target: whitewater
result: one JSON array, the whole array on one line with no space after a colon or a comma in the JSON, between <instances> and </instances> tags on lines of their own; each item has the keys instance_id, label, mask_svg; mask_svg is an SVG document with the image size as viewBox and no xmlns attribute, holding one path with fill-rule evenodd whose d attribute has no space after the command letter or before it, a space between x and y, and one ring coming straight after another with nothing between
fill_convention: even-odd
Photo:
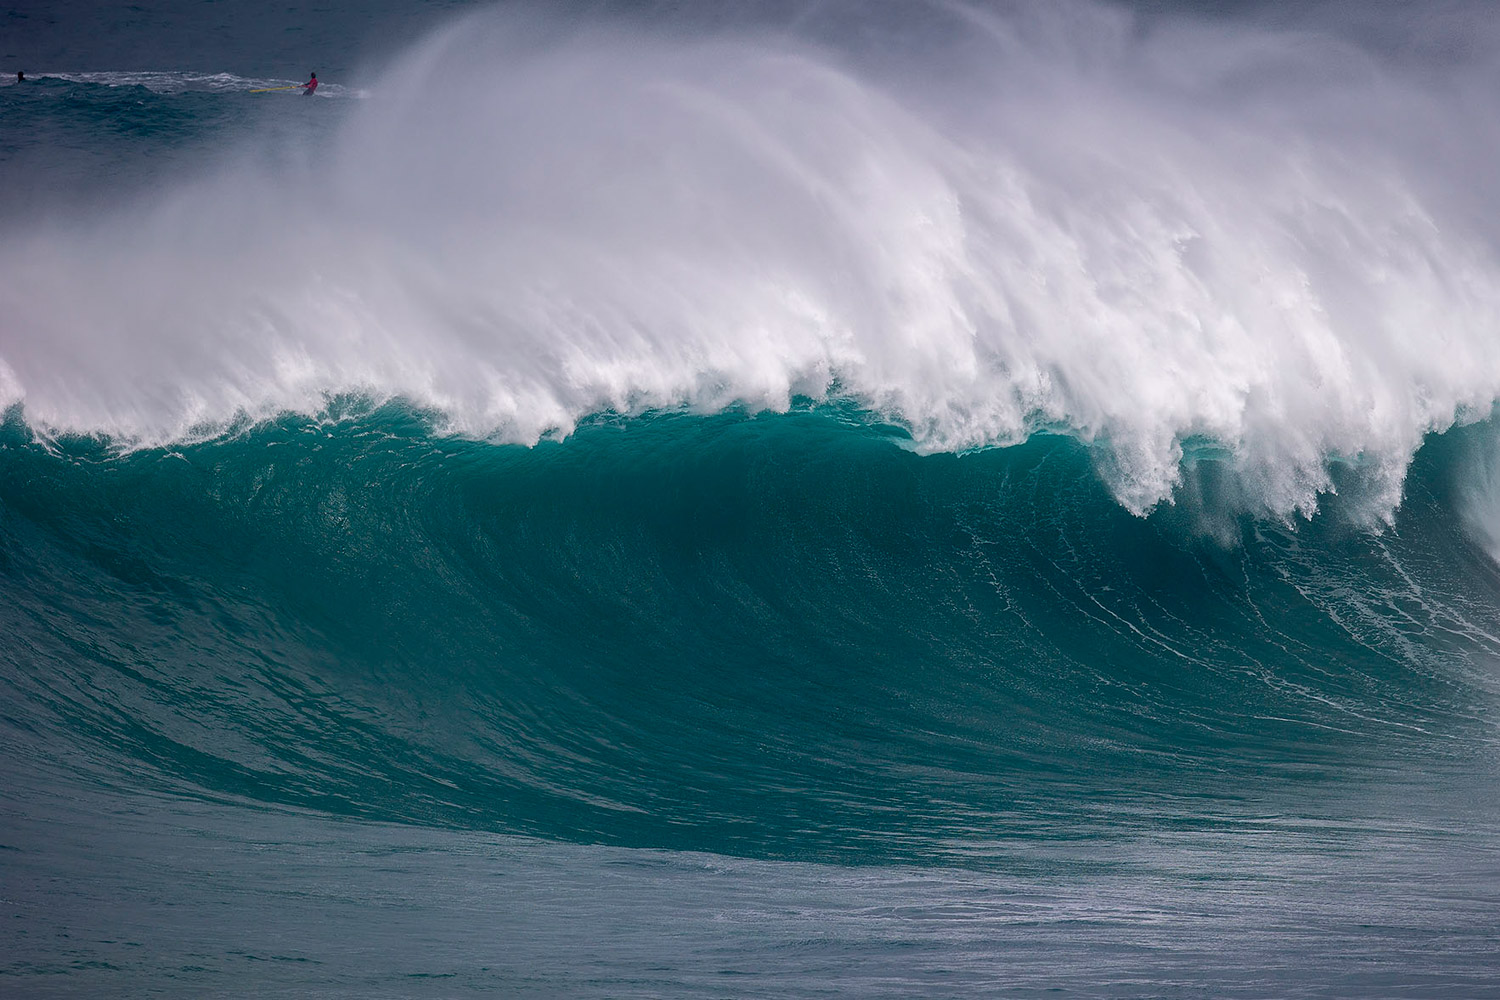
<instances>
[{"instance_id":1,"label":"whitewater","mask_svg":"<svg viewBox=\"0 0 1500 1000\"><path fill-rule=\"evenodd\" d=\"M1476 17L1458 55L1440 67L1307 28L1274 31L1188 18L1145 24L1113 7L930 8L934 36L845 50L786 31L569 23L533 13L475 15L414 46L316 150L249 148L210 169L191 169L103 216L49 218L11 233L3 250L0 398L37 427L155 445L287 411L315 412L340 392L406 398L466 436L525 443L568 434L582 417L601 412L787 410L796 399L845 399L908 428L921 451L958 451L1017 443L1038 429L1061 429L1100 445L1112 490L1136 513L1170 499L1193 441L1220 447L1263 512L1312 514L1337 462L1359 466L1374 518L1390 519L1409 461L1426 434L1487 417L1500 394L1493 123L1497 120L1493 27Z\"/></svg>"},{"instance_id":2,"label":"whitewater","mask_svg":"<svg viewBox=\"0 0 1500 1000\"><path fill-rule=\"evenodd\" d=\"M1485 4L938 2L277 5L63 3L0 18L0 566L0 994L22 996L999 996L1492 997L1500 990L1500 256L1500 23Z\"/></svg>"}]
</instances>

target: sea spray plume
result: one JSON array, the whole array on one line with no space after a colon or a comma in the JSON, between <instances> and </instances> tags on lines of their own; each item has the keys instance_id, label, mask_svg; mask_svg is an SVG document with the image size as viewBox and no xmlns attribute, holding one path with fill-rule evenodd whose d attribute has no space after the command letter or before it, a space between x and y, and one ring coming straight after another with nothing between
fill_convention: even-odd
<instances>
[{"instance_id":1,"label":"sea spray plume","mask_svg":"<svg viewBox=\"0 0 1500 1000\"><path fill-rule=\"evenodd\" d=\"M1498 145L1484 121L1500 120L1491 67L1500 51L1479 7L1445 8L1446 23L1472 21L1470 57L1436 63L1321 30L1271 31L1230 22L1164 17L1143 21L1113 7L1068 3L945 8L948 25L911 46L871 42L850 10L845 45L824 29L687 31L608 20L565 24L537 12L494 12L468 18L409 50L337 134L317 178L246 162L104 219L39 228L8 241L0 274L6 402L22 401L32 424L154 443L245 415L317 409L332 392L408 397L462 433L524 442L566 433L587 413L681 407L786 409L796 397L845 396L909 428L919 450L956 450L1014 443L1044 425L1096 442L1102 471L1120 502L1143 513L1181 484L1184 442L1213 442L1253 508L1309 515L1334 481L1329 462L1354 464L1375 515L1390 517L1411 455L1427 433L1488 412L1500 392L1500 267L1492 206L1500 183L1479 169Z\"/></svg>"}]
</instances>

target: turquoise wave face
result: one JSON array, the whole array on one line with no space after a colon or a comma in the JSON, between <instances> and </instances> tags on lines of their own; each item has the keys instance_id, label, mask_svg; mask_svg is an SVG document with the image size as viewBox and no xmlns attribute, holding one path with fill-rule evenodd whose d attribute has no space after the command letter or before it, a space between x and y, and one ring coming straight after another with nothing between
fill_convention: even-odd
<instances>
[{"instance_id":1,"label":"turquoise wave face","mask_svg":"<svg viewBox=\"0 0 1500 1000\"><path fill-rule=\"evenodd\" d=\"M533 834L552 839L800 858L970 860L1030 837L1120 836L1149 827L1263 823L1282 816L1365 815L1377 789L1424 787L1490 759L1500 594L1495 567L1457 527L1451 474L1468 446L1463 431L1432 440L1419 455L1395 529L1371 534L1330 506L1312 522L1287 526L1233 517L1215 492L1213 459L1200 462L1176 506L1141 519L1122 510L1098 479L1089 449L1066 437L962 456L916 456L885 430L829 410L764 417L671 415L590 423L567 441L523 449L439 436L408 409L355 406L319 421L291 417L198 445L120 455L95 440L37 441L14 414L0 446L0 623L12 638L2 672L8 757L113 788L161 788L398 822Z\"/></svg>"}]
</instances>

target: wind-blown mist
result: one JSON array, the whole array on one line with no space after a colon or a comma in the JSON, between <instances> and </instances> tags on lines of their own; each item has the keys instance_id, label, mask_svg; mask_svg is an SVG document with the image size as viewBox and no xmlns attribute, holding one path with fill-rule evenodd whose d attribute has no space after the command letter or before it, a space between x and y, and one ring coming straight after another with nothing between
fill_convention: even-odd
<instances>
[{"instance_id":1,"label":"wind-blown mist","mask_svg":"<svg viewBox=\"0 0 1500 1000\"><path fill-rule=\"evenodd\" d=\"M418 44L390 69L317 154L245 157L206 176L161 178L160 193L100 219L60 217L8 235L0 254L0 397L38 427L157 443L284 410L318 411L335 392L407 397L460 433L526 443L565 433L595 411L787 409L796 398L845 398L907 427L920 450L958 450L1016 442L1042 426L1093 440L1114 495L1137 513L1173 496L1188 452L1206 444L1235 469L1253 507L1308 514L1334 482L1329 463L1352 464L1380 516L1396 506L1409 460L1427 432L1487 416L1500 395L1500 234L1494 221L1498 45L1483 8L1444 8L1444 30L1469 46L1449 56L1415 47L1399 57L1323 33L1170 18L1142 22L1106 6L1042 4L992 12L934 7L922 42L838 46L819 36L739 27L697 33L615 22L563 26L537 14L480 14Z\"/></svg>"}]
</instances>

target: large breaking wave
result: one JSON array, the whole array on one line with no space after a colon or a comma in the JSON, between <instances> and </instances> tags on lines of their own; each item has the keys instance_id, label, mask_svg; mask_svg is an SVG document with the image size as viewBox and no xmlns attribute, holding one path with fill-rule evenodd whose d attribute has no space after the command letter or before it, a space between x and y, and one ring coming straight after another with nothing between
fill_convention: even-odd
<instances>
[{"instance_id":1,"label":"large breaking wave","mask_svg":"<svg viewBox=\"0 0 1500 1000\"><path fill-rule=\"evenodd\" d=\"M245 104L243 148L191 170L176 167L103 212L51 204L25 214L0 243L0 483L0 743L10 763L82 785L156 788L389 820L756 855L967 858L1025 838L1359 817L1426 821L1415 803L1445 775L1492 771L1500 609L1500 454L1493 413L1500 390L1500 187L1493 176L1500 40L1482 8L1455 4L1400 28L1311 17L1279 27L1057 4L820 10L791 23L485 12L416 44L357 101ZM243 100L248 77L76 74L103 114L178 99L176 123ZM58 98L61 76L6 102Z\"/></svg>"}]
</instances>

